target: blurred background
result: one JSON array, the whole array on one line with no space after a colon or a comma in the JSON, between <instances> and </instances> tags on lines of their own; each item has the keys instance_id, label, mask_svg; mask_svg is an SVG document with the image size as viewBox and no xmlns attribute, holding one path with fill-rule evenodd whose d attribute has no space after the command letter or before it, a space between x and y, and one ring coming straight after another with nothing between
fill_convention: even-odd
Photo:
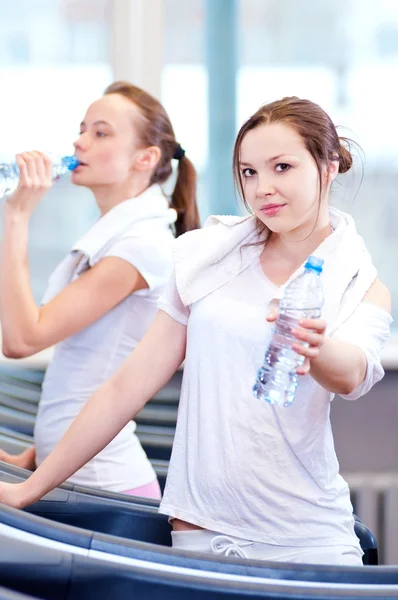
<instances>
[{"instance_id":1,"label":"blurred background","mask_svg":"<svg viewBox=\"0 0 398 600\"><path fill-rule=\"evenodd\" d=\"M127 79L158 97L169 112L179 140L200 172L199 203L203 221L210 213L240 213L242 209L234 194L231 175L231 152L237 129L261 104L291 94L318 102L340 127L340 132L361 144L355 169L335 183L333 202L353 215L373 257L380 275L393 294L393 315L398 321L398 203L396 199L398 184L398 0L162 0L0 0L0 161L12 159L16 152L35 148L62 154L70 153L88 105L115 79ZM351 484L357 512L382 541L385 562L398 563L398 520L394 511L398 501L398 397L398 333L394 332L384 352L385 379L358 404L334 400L332 410L333 427L342 471ZM36 298L40 299L52 269L97 216L90 193L65 181L58 182L33 215L30 242L32 282Z\"/></svg>"}]
</instances>

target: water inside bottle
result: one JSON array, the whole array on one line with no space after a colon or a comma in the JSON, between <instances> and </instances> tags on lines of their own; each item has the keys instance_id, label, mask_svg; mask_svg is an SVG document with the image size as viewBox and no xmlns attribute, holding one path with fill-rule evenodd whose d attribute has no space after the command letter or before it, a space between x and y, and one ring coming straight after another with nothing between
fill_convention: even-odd
<instances>
[{"instance_id":1,"label":"water inside bottle","mask_svg":"<svg viewBox=\"0 0 398 600\"><path fill-rule=\"evenodd\" d=\"M11 195L15 191L17 187L19 182L15 175L13 167L9 165L0 165L0 200L5 199L6 196Z\"/></svg>"},{"instance_id":2,"label":"water inside bottle","mask_svg":"<svg viewBox=\"0 0 398 600\"><path fill-rule=\"evenodd\" d=\"M272 339L266 351L263 363L258 372L256 381L253 390L254 396L271 404L275 404L287 407L293 402L296 388L299 380L296 370L304 364L304 357L293 350L292 345L298 342L297 338L292 335L292 330L299 327L300 320L304 318L317 318L321 315L319 308L291 310L285 312L282 307L279 313L275 326Z\"/></svg>"},{"instance_id":3,"label":"water inside bottle","mask_svg":"<svg viewBox=\"0 0 398 600\"><path fill-rule=\"evenodd\" d=\"M19 167L14 163L10 164L4 163L0 164L0 201L4 201L9 196L13 194L17 188L19 183ZM74 170L79 164L79 162L77 158L73 156L66 156L59 159L59 158L48 153L53 162L52 169L53 180L55 181L70 171Z\"/></svg>"}]
</instances>

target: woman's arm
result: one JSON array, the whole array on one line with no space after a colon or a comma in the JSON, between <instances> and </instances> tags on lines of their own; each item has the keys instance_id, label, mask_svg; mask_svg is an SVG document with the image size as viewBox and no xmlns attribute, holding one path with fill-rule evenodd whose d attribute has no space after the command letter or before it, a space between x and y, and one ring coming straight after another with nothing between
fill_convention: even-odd
<instances>
[{"instance_id":1,"label":"woman's arm","mask_svg":"<svg viewBox=\"0 0 398 600\"><path fill-rule=\"evenodd\" d=\"M323 387L333 393L346 395L352 393L365 379L367 367L367 361L365 353L358 346L330 338L326 338L318 357L311 360L310 375Z\"/></svg>"},{"instance_id":2,"label":"woman's arm","mask_svg":"<svg viewBox=\"0 0 398 600\"><path fill-rule=\"evenodd\" d=\"M321 320L312 321L308 320L301 323L303 329L296 330L296 336L299 340L307 342L311 345L307 348L300 348L300 343L293 346L295 350L309 359L309 363L304 366L304 373L306 369L318 383L331 392L348 395L361 385L365 379L367 371L367 358L364 351L354 343L343 341L325 336L326 323ZM379 307L391 314L391 296L389 290L377 279L366 294L363 301ZM308 331L315 328L316 332Z\"/></svg>"},{"instance_id":3,"label":"woman's arm","mask_svg":"<svg viewBox=\"0 0 398 600\"><path fill-rule=\"evenodd\" d=\"M28 480L20 484L0 484L0 501L19 508L34 502L68 478L101 451L142 408L147 401L163 387L178 368L184 359L186 344L186 327L160 310L151 328L141 342L112 378L98 389L89 400L57 446Z\"/></svg>"},{"instance_id":4,"label":"woman's arm","mask_svg":"<svg viewBox=\"0 0 398 600\"><path fill-rule=\"evenodd\" d=\"M3 353L10 358L19 358L33 354L60 341L93 323L126 297L133 292L148 287L146 282L138 271L128 262L116 257L107 257L99 261L95 266L84 273L74 282L70 284L57 296L43 307L38 307L33 297L30 282L28 262L28 229L30 217L35 207L51 183L51 162L39 153L25 153L17 158L21 173L19 186L16 192L6 203L4 209L4 223L1 250L0 283L0 310L2 333Z\"/></svg>"}]
</instances>

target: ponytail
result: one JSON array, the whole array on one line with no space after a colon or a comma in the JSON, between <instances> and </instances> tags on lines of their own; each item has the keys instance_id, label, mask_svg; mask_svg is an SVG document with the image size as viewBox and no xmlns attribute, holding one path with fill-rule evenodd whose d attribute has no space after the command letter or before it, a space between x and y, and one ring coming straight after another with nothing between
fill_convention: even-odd
<instances>
[{"instance_id":1,"label":"ponytail","mask_svg":"<svg viewBox=\"0 0 398 600\"><path fill-rule=\"evenodd\" d=\"M171 207L175 209L178 216L175 225L175 233L176 237L188 231L200 228L200 220L196 200L196 186L197 178L196 171L191 161L184 155L178 160L178 173L175 188L171 197Z\"/></svg>"}]
</instances>

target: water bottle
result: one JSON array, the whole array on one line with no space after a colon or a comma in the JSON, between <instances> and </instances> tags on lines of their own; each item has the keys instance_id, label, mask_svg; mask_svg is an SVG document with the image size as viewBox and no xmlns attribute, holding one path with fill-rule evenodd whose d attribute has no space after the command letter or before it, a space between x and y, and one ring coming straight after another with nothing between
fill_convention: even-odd
<instances>
[{"instance_id":1,"label":"water bottle","mask_svg":"<svg viewBox=\"0 0 398 600\"><path fill-rule=\"evenodd\" d=\"M0 166L0 199L3 199L12 194L16 189L19 183L19 179L20 177L18 165L15 163L2 163ZM53 180L76 168L80 164L78 160L75 156L70 156L60 157L49 155L52 160L53 166Z\"/></svg>"},{"instance_id":2,"label":"water bottle","mask_svg":"<svg viewBox=\"0 0 398 600\"><path fill-rule=\"evenodd\" d=\"M292 350L292 344L300 341L292 335L292 329L299 327L299 322L303 319L315 319L320 317L324 299L323 289L320 275L322 271L323 260L311 255L306 262L304 272L293 280L285 289L284 294L279 304L279 310L271 341L266 351L263 364L258 371L257 376L253 389L254 396L269 403L287 407L293 403L299 379L295 369L303 365L305 358Z\"/></svg>"}]
</instances>

